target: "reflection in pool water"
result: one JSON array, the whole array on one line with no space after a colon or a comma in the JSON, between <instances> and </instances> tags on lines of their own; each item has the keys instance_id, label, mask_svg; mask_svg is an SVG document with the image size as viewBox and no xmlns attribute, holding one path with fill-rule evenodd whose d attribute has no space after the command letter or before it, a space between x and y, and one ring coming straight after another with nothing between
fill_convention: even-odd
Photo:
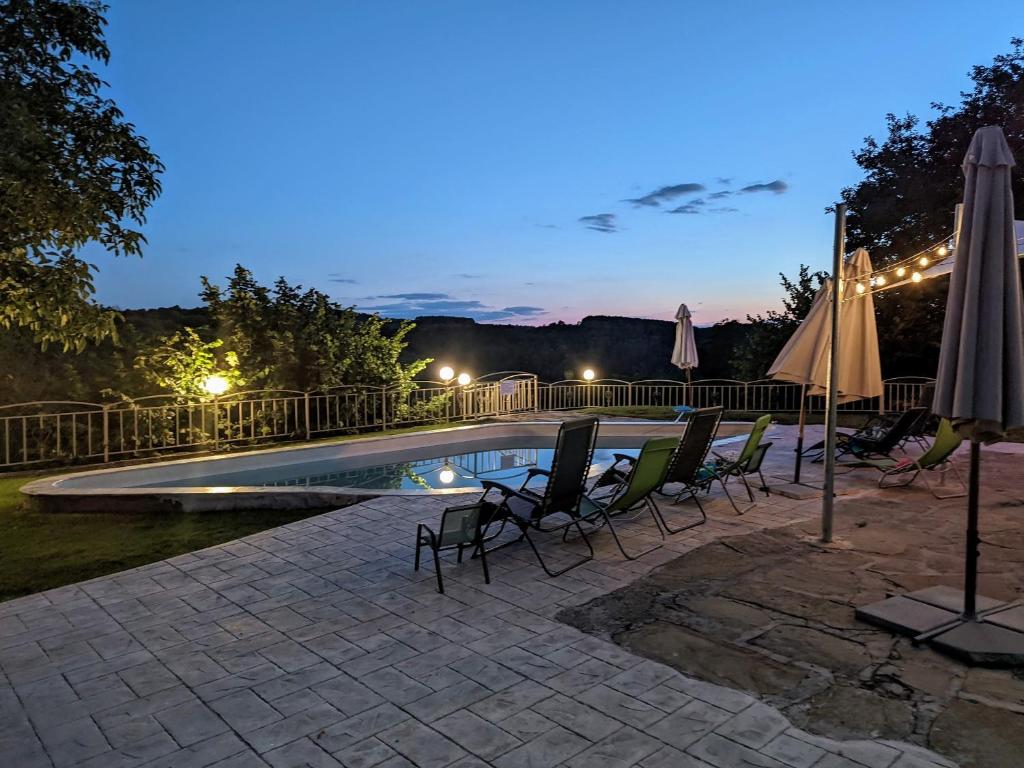
<instances>
[{"instance_id":1,"label":"reflection in pool water","mask_svg":"<svg viewBox=\"0 0 1024 768\"><path fill-rule=\"evenodd\" d=\"M150 486L288 486L292 487L317 486L360 488L374 490L427 490L451 488L478 488L482 479L499 481L511 485L521 485L530 468L550 469L554 451L552 447L529 447L510 445L483 450L457 450L458 447L422 449L413 455L392 453L364 459L364 466L344 466L345 462L339 460L280 466L269 469L207 475L190 479L164 482ZM594 465L612 463L614 453L637 454L639 449L634 447L601 447L594 450ZM544 478L536 478L538 484L544 483Z\"/></svg>"}]
</instances>

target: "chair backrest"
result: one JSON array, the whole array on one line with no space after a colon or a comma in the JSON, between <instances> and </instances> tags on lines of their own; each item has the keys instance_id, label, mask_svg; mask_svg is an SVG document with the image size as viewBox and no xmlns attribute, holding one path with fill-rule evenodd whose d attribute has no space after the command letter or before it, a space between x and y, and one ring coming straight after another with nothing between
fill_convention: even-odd
<instances>
[{"instance_id":1,"label":"chair backrest","mask_svg":"<svg viewBox=\"0 0 1024 768\"><path fill-rule=\"evenodd\" d=\"M481 525L482 504L470 504L446 508L442 516L441 527L439 539L440 546L445 547L457 545L474 543L478 538Z\"/></svg>"},{"instance_id":2,"label":"chair backrest","mask_svg":"<svg viewBox=\"0 0 1024 768\"><path fill-rule=\"evenodd\" d=\"M576 515L585 489L597 436L599 421L597 417L586 417L563 422L558 433L549 477L542 500L534 514L538 517L559 512Z\"/></svg>"},{"instance_id":3,"label":"chair backrest","mask_svg":"<svg viewBox=\"0 0 1024 768\"><path fill-rule=\"evenodd\" d=\"M696 410L689 419L686 430L673 457L664 482L677 482L692 483L697 480L697 476L704 465L707 454L716 435L722 412L721 406Z\"/></svg>"},{"instance_id":4,"label":"chair backrest","mask_svg":"<svg viewBox=\"0 0 1024 768\"><path fill-rule=\"evenodd\" d=\"M948 419L941 418L932 446L917 459L917 464L924 469L930 469L946 461L959 447L962 442L962 437L953 428Z\"/></svg>"},{"instance_id":5,"label":"chair backrest","mask_svg":"<svg viewBox=\"0 0 1024 768\"><path fill-rule=\"evenodd\" d=\"M679 442L676 437L648 439L644 444L629 476L625 487L608 505L608 511L630 509L662 485Z\"/></svg>"},{"instance_id":6,"label":"chair backrest","mask_svg":"<svg viewBox=\"0 0 1024 768\"><path fill-rule=\"evenodd\" d=\"M760 470L763 461L768 450L773 444L772 442L766 442L757 446L752 453L750 458L745 465L741 467L742 471L746 473L756 472Z\"/></svg>"},{"instance_id":7,"label":"chair backrest","mask_svg":"<svg viewBox=\"0 0 1024 768\"><path fill-rule=\"evenodd\" d=\"M924 418L927 413L928 409L924 407L912 407L903 412L892 425L877 441L873 450L878 453L887 453L896 448L898 444L904 440L918 421Z\"/></svg>"},{"instance_id":8,"label":"chair backrest","mask_svg":"<svg viewBox=\"0 0 1024 768\"><path fill-rule=\"evenodd\" d=\"M737 460L737 464L742 466L748 463L760 445L764 433L771 421L771 414L764 414L755 421L750 432L747 440Z\"/></svg>"}]
</instances>

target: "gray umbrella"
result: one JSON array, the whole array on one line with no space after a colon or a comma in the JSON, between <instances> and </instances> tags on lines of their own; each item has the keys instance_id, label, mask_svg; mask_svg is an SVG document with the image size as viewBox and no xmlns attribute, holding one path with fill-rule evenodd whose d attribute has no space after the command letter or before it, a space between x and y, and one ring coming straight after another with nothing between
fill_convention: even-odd
<instances>
[{"instance_id":1,"label":"gray umbrella","mask_svg":"<svg viewBox=\"0 0 1024 768\"><path fill-rule=\"evenodd\" d=\"M968 507L967 553L963 619L975 619L978 533L977 524L980 459L979 442L998 442L1009 431L1024 427L1024 315L1014 229L1014 207L1010 176L1014 160L1001 129L997 125L980 128L974 135L964 160L965 187L961 225L949 290L933 408L935 414L949 418L960 433L971 440L971 466Z\"/></svg>"}]
</instances>

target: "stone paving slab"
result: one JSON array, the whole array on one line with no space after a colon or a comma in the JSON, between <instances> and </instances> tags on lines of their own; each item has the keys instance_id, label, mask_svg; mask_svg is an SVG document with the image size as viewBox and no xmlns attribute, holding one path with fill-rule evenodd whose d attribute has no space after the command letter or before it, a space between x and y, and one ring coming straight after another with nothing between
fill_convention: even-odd
<instances>
[{"instance_id":1,"label":"stone paving slab","mask_svg":"<svg viewBox=\"0 0 1024 768\"><path fill-rule=\"evenodd\" d=\"M778 711L744 693L700 682L552 620L558 611L634 581L657 565L720 537L815 517L819 503L772 497L741 518L717 496L709 505L709 523L676 536L639 561L624 561L605 532L593 535L598 558L557 579L546 578L527 547L513 545L492 556L492 584L484 585L476 562L443 562L447 595L436 594L431 566L412 571L412 545L417 522L437 520L449 498L381 498L140 568L0 604L0 756L17 768L74 766L207 768L315 766L452 768L546 766L842 768L946 768L948 761L919 749L893 743L836 741L795 730ZM658 538L648 520L620 527L626 548L642 549ZM544 543L544 553L556 557L573 544ZM665 507L677 521L694 512L686 505Z\"/></svg>"}]
</instances>

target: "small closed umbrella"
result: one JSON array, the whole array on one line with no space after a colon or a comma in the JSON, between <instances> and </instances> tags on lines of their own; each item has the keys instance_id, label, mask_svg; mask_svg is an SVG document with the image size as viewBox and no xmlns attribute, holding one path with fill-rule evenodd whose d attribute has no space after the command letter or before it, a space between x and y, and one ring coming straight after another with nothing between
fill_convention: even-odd
<instances>
[{"instance_id":1,"label":"small closed umbrella","mask_svg":"<svg viewBox=\"0 0 1024 768\"><path fill-rule=\"evenodd\" d=\"M963 163L965 182L961 225L949 289L933 406L935 414L949 418L961 435L971 441L964 599L962 621L972 622L976 617L980 444L1000 441L1008 432L1024 428L1024 318L1015 233L1011 170L1015 163L1002 130L995 125L978 129L972 140Z\"/></svg>"},{"instance_id":2,"label":"small closed umbrella","mask_svg":"<svg viewBox=\"0 0 1024 768\"><path fill-rule=\"evenodd\" d=\"M685 371L689 380L691 369L698 367L698 357L691 314L686 304L680 304L676 314L676 329L675 342L671 359L672 364Z\"/></svg>"},{"instance_id":3,"label":"small closed umbrella","mask_svg":"<svg viewBox=\"0 0 1024 768\"><path fill-rule=\"evenodd\" d=\"M867 282L872 271L871 261L866 249L860 248L849 258L843 271L842 309L839 327L839 355L836 366L837 402L842 403L882 396L883 392L877 332L872 295ZM831 307L832 281L828 280L819 290L807 315L787 342L768 371L769 378L802 384L800 427L794 483L798 482L803 439L805 395L825 395L828 384L829 355L831 342Z\"/></svg>"}]
</instances>

